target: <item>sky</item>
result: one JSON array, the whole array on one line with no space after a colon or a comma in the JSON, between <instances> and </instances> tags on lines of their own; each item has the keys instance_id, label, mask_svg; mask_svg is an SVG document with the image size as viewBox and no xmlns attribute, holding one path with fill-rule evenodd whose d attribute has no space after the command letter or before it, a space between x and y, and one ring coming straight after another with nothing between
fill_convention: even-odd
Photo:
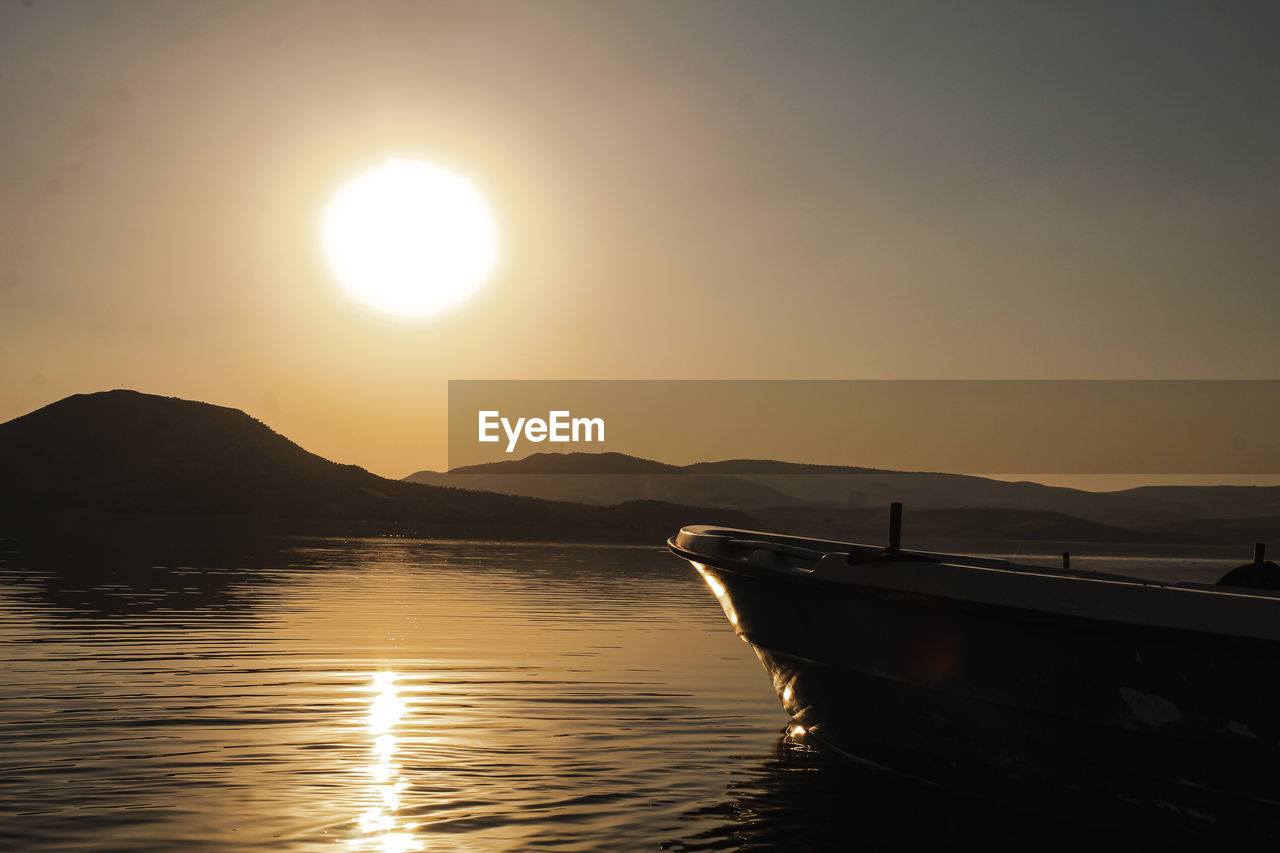
<instances>
[{"instance_id":1,"label":"sky","mask_svg":"<svg viewBox=\"0 0 1280 853\"><path fill-rule=\"evenodd\" d=\"M0 25L0 422L72 394L122 387L242 408L311 451L391 477L445 465L449 379L1273 379L1279 359L1280 87L1280 5L1260 2L589 2L2 2ZM498 270L473 298L432 319L393 318L353 302L327 269L318 234L324 204L348 179L391 158L420 158L464 174L489 202L499 225Z\"/></svg>"}]
</instances>

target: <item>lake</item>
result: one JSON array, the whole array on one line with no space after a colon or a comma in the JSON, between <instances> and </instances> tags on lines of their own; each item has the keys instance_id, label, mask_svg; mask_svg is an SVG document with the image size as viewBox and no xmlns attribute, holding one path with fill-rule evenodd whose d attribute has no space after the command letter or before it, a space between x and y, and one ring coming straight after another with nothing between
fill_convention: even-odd
<instances>
[{"instance_id":1,"label":"lake","mask_svg":"<svg viewBox=\"0 0 1280 853\"><path fill-rule=\"evenodd\" d=\"M826 849L934 849L976 832L989 849L1071 846L1089 837L1074 821L1025 814L916 787L833 759L811 744L785 735L786 717L751 649L733 634L714 598L688 565L659 548L402 540L278 539L149 543L6 545L0 557L0 644L5 674L0 694L0 848L31 850L357 850L380 851Z\"/></svg>"}]
</instances>

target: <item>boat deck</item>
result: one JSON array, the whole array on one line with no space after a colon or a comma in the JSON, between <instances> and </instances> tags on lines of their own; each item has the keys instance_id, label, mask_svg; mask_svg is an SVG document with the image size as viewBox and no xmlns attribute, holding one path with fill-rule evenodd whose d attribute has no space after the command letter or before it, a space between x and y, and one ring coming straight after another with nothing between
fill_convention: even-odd
<instances>
[{"instance_id":1,"label":"boat deck","mask_svg":"<svg viewBox=\"0 0 1280 853\"><path fill-rule=\"evenodd\" d=\"M1280 591L1188 582L1164 582L1117 574L1024 564L996 558L921 551L902 551L886 557L885 549L874 546L764 532L698 525L685 527L668 544L678 555L731 572L766 575L795 582L866 587L909 594L1144 625L1252 637L1280 642Z\"/></svg>"}]
</instances>

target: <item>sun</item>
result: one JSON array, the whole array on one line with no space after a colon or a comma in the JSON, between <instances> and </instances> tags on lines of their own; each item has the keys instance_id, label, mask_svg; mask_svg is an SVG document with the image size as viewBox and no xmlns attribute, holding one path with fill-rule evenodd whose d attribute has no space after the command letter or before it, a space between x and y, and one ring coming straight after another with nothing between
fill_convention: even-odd
<instances>
[{"instance_id":1,"label":"sun","mask_svg":"<svg viewBox=\"0 0 1280 853\"><path fill-rule=\"evenodd\" d=\"M497 226L488 204L473 184L463 176L427 162L395 159L361 174L340 188L325 208L322 219L322 245L332 271L349 294L374 308L408 317L429 317L464 300L484 283L492 273L498 261Z\"/></svg>"}]
</instances>

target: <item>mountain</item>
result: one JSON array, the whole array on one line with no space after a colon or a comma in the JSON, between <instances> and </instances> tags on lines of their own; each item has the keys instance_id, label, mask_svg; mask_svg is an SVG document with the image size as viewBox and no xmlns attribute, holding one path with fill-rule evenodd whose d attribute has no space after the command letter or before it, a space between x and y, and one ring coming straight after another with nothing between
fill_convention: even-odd
<instances>
[{"instance_id":1,"label":"mountain","mask_svg":"<svg viewBox=\"0 0 1280 853\"><path fill-rule=\"evenodd\" d=\"M618 454L540 454L522 459L456 469L447 473L419 472L406 479L438 485L460 485L503 493L603 505L639 498L735 508L748 512L770 529L865 540L869 531L879 535L885 506L898 500L912 507L912 515L940 536L970 531L975 537L1114 542L1238 542L1250 535L1261 541L1274 536L1280 514L1280 487L1149 487L1104 493L948 473L914 472L751 459L735 459L675 466Z\"/></svg>"},{"instance_id":2,"label":"mountain","mask_svg":"<svg viewBox=\"0 0 1280 853\"><path fill-rule=\"evenodd\" d=\"M1056 512L1107 525L1153 525L1194 517L1244 518L1280 513L1280 488L1275 489L1274 512L1269 502L1250 501L1248 496L1201 487L1181 487L1191 491L1181 492L1158 488L1099 493L1027 482L1012 482L969 475L795 463L772 460L737 459L675 466L620 454L542 453L523 459L460 468L444 473L420 471L405 478L410 481L482 489L504 493L602 505L643 498L736 508L751 512L787 506L882 507L895 500L919 507L942 508L995 507Z\"/></svg>"},{"instance_id":3,"label":"mountain","mask_svg":"<svg viewBox=\"0 0 1280 853\"><path fill-rule=\"evenodd\" d=\"M827 504L852 507L878 507L895 500L919 507L945 508L990 507L1043 510L1070 515L1103 524L1144 525L1188 517L1188 508L1155 496L1092 492L1023 481L1012 482L971 475L816 466L827 470L814 471L805 466L763 468L764 473L756 473L737 462L720 470L717 463L708 463L698 471L733 470L738 478L769 487L808 504ZM739 504L742 508L756 509L750 504ZM1213 515L1202 508L1200 515Z\"/></svg>"},{"instance_id":4,"label":"mountain","mask_svg":"<svg viewBox=\"0 0 1280 853\"><path fill-rule=\"evenodd\" d=\"M1223 538L1217 528L1205 530L1174 526L1156 530L1132 528L1103 524L1052 511L990 507L961 508L910 508L903 526L908 541L1008 541L1070 543L1110 543L1204 545L1233 544L1234 540ZM882 508L839 509L828 507L791 507L763 511L759 517L768 528L785 530L794 534L848 541L879 543L886 539L886 511ZM958 550L972 550L972 546L964 545Z\"/></svg>"},{"instance_id":5,"label":"mountain","mask_svg":"<svg viewBox=\"0 0 1280 853\"><path fill-rule=\"evenodd\" d=\"M443 473L421 471L406 477L408 481L444 487L457 487L552 500L577 502L599 506L606 506L634 500L655 500L695 505L735 508L783 506L802 503L796 498L765 485L734 477L687 475L679 472L658 474L548 473Z\"/></svg>"},{"instance_id":6,"label":"mountain","mask_svg":"<svg viewBox=\"0 0 1280 853\"><path fill-rule=\"evenodd\" d=\"M632 541L658 544L685 523L704 523L873 541L881 539L885 507L893 499L908 503L913 536L1067 541L1236 543L1271 539L1280 523L1280 489L1237 487L1154 487L1102 494L959 475L806 465L765 460L732 460L676 466L619 454L548 454L441 474L422 472L412 476L429 482L389 480L352 465L341 465L309 452L237 409L128 391L111 391L70 397L0 425L0 527L58 525L70 531L94 522L142 521L149 536L154 523L211 524L251 531L363 534L398 533L466 538Z\"/></svg>"},{"instance_id":7,"label":"mountain","mask_svg":"<svg viewBox=\"0 0 1280 853\"><path fill-rule=\"evenodd\" d=\"M190 519L233 518L269 528L345 529L350 524L462 535L545 538L579 536L659 542L692 517L717 519L711 523L751 526L753 520L737 511L697 509L648 500L611 507L594 507L389 480L352 465L341 465L309 452L239 410L204 403L119 390L72 396L0 425L0 514L7 518L48 519L68 516L156 517Z\"/></svg>"},{"instance_id":8,"label":"mountain","mask_svg":"<svg viewBox=\"0 0 1280 853\"><path fill-rule=\"evenodd\" d=\"M482 473L487 474L652 474L675 473L682 470L677 466L615 452L592 453L574 452L565 454L559 453L535 453L521 459L454 468L449 473L456 474Z\"/></svg>"},{"instance_id":9,"label":"mountain","mask_svg":"<svg viewBox=\"0 0 1280 853\"><path fill-rule=\"evenodd\" d=\"M1180 507L1192 515L1211 515L1216 518L1245 520L1262 516L1280 516L1280 486L1224 486L1145 486L1112 493L1127 498L1158 502L1163 505Z\"/></svg>"}]
</instances>

